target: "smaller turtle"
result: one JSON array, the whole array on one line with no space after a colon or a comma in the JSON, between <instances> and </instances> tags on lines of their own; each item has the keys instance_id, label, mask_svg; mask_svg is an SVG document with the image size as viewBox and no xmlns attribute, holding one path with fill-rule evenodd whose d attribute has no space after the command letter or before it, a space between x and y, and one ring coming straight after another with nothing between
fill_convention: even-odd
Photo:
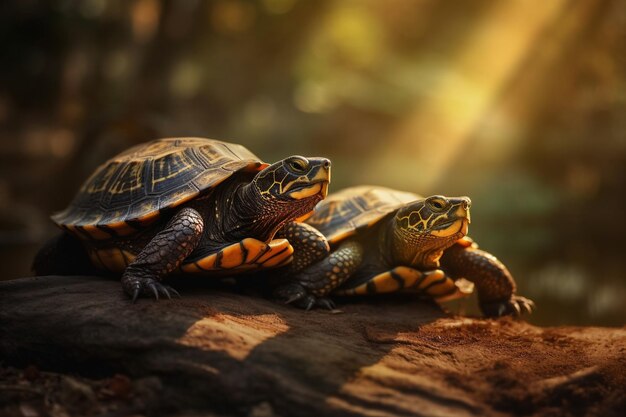
<instances>
[{"instance_id":1,"label":"smaller turtle","mask_svg":"<svg viewBox=\"0 0 626 417\"><path fill-rule=\"evenodd\" d=\"M102 270L122 274L122 288L134 301L140 295L169 296L175 290L160 283L167 275L178 273L210 276L222 273L231 274L285 265L291 261L293 249L286 239L274 239L275 234L283 225L312 211L315 205L326 196L330 175L330 161L325 158L310 158L292 156L271 165L265 163L243 146L211 139L195 138L166 138L138 145L105 162L84 184L67 209L54 215L51 219L66 232L45 246L35 258L34 271L40 275L63 272L80 263L82 245L92 264Z\"/></svg>"},{"instance_id":2,"label":"smaller turtle","mask_svg":"<svg viewBox=\"0 0 626 417\"><path fill-rule=\"evenodd\" d=\"M446 197L437 195L425 198L416 194L372 186L361 186L346 189L331 196L317 205L314 213L307 221L309 228L305 231L301 225L288 224L281 233L289 240L295 249L294 260L285 276L288 281L278 286L275 292L278 297L307 309L315 305L331 308L335 305L327 296L332 295L348 296L385 293L407 290L429 295L440 302L468 295L476 286L481 310L487 316L516 315L533 310L533 302L517 295L515 282L507 268L491 254L481 250L467 237L471 200L467 197Z\"/></svg>"}]
</instances>

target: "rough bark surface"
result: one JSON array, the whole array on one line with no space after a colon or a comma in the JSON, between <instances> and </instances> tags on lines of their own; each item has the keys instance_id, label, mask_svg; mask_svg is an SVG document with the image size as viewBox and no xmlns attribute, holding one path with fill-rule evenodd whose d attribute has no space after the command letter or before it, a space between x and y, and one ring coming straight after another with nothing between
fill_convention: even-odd
<instances>
[{"instance_id":1,"label":"rough bark surface","mask_svg":"<svg viewBox=\"0 0 626 417\"><path fill-rule=\"evenodd\" d=\"M257 297L201 287L196 280L177 285L183 299L154 301L145 299L131 305L116 281L93 277L58 277L54 276L0 282L0 356L5 364L96 378L122 373L132 380L157 380L144 413L150 414L164 410L206 410L220 415L341 416L485 416L530 415L544 416L621 415L626 408L626 329L558 327L540 328L509 319L489 320L448 316L432 304L396 297L363 300L342 305L340 314L323 311L304 312Z\"/></svg>"}]
</instances>

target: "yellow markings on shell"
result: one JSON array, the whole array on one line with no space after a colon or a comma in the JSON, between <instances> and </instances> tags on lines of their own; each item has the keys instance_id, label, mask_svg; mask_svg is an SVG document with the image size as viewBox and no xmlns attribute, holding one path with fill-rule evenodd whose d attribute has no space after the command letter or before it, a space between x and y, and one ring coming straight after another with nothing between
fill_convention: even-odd
<instances>
[{"instance_id":1,"label":"yellow markings on shell","mask_svg":"<svg viewBox=\"0 0 626 417\"><path fill-rule=\"evenodd\" d=\"M107 224L107 227L114 230L119 236L126 236L134 233L135 229L129 225L126 221L117 221L119 222L114 222Z\"/></svg>"},{"instance_id":2,"label":"yellow markings on shell","mask_svg":"<svg viewBox=\"0 0 626 417\"><path fill-rule=\"evenodd\" d=\"M87 233L92 237L97 240L101 240L110 239L112 236L108 233L94 225L85 225L81 227L85 230L86 234Z\"/></svg>"},{"instance_id":3,"label":"yellow markings on shell","mask_svg":"<svg viewBox=\"0 0 626 417\"><path fill-rule=\"evenodd\" d=\"M319 193L321 191L322 187L322 183L316 183L312 185L301 189L297 191L290 193L290 196L295 199L303 199L314 195Z\"/></svg>"},{"instance_id":4,"label":"yellow markings on shell","mask_svg":"<svg viewBox=\"0 0 626 417\"><path fill-rule=\"evenodd\" d=\"M149 223L155 220L159 217L159 212L160 211L156 210L147 213L144 215L137 218L136 220L142 223ZM116 226L111 225L108 226L116 228L114 227Z\"/></svg>"},{"instance_id":5,"label":"yellow markings on shell","mask_svg":"<svg viewBox=\"0 0 626 417\"><path fill-rule=\"evenodd\" d=\"M172 202L171 207L176 207L191 200L195 198L199 195L199 192L192 193L186 195L186 191L181 191L172 195L171 200Z\"/></svg>"},{"instance_id":6,"label":"yellow markings on shell","mask_svg":"<svg viewBox=\"0 0 626 417\"><path fill-rule=\"evenodd\" d=\"M332 236L328 239L329 243L334 244L343 240L355 234L356 230L352 227L351 229L341 232Z\"/></svg>"},{"instance_id":7,"label":"yellow markings on shell","mask_svg":"<svg viewBox=\"0 0 626 417\"><path fill-rule=\"evenodd\" d=\"M143 164L137 163L130 163L123 166L122 171L118 177L123 177L129 173L130 182L122 182L118 180L108 191L108 193L113 194L121 194L125 193L130 192L143 187Z\"/></svg>"},{"instance_id":8,"label":"yellow markings on shell","mask_svg":"<svg viewBox=\"0 0 626 417\"><path fill-rule=\"evenodd\" d=\"M71 225L65 225L64 227L71 233L75 236L82 240L87 240L89 239L85 236L85 232L83 228L79 226Z\"/></svg>"},{"instance_id":9,"label":"yellow markings on shell","mask_svg":"<svg viewBox=\"0 0 626 417\"><path fill-rule=\"evenodd\" d=\"M106 171L102 174L100 174L101 170L98 170L86 181L81 190L91 194L101 192L107 189L108 186L111 179L117 170L120 165L116 163L112 163L106 167ZM98 182L94 181L98 177Z\"/></svg>"},{"instance_id":10,"label":"yellow markings on shell","mask_svg":"<svg viewBox=\"0 0 626 417\"><path fill-rule=\"evenodd\" d=\"M112 272L120 273L124 271L128 264L134 261L135 255L127 251L114 247L111 248L97 249L90 252L90 258L95 266L108 270Z\"/></svg>"},{"instance_id":11,"label":"yellow markings on shell","mask_svg":"<svg viewBox=\"0 0 626 417\"><path fill-rule=\"evenodd\" d=\"M154 186L159 183L179 175L182 172L186 171L190 169L194 166L192 162L182 153L177 153L173 152L166 155L176 159L179 164L171 164L177 168L171 171L165 176L155 176L155 168L158 164L158 168L162 173L165 168L170 168L165 166L165 161L161 159L154 163L152 167L152 189L154 189Z\"/></svg>"}]
</instances>

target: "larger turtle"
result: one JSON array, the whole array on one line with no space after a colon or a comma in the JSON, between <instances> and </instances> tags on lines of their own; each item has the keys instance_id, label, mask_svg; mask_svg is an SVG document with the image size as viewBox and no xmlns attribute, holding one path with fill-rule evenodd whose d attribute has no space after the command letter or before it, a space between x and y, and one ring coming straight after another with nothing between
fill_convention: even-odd
<instances>
[{"instance_id":1,"label":"larger turtle","mask_svg":"<svg viewBox=\"0 0 626 417\"><path fill-rule=\"evenodd\" d=\"M140 295L169 296L173 289L160 283L170 273L210 275L222 272L235 273L284 265L291 260L293 249L286 239L274 239L275 233L285 224L312 211L315 205L326 196L330 175L329 159L292 156L269 166L243 146L211 139L195 138L166 138L138 145L105 162L83 185L67 209L51 217L66 233L43 248L36 258L34 268L38 274L55 273L54 266L75 263L76 238L82 242L92 264L101 269L122 274L121 282L124 290L134 301Z\"/></svg>"},{"instance_id":2,"label":"larger turtle","mask_svg":"<svg viewBox=\"0 0 626 417\"><path fill-rule=\"evenodd\" d=\"M427 198L412 193L372 186L361 186L346 189L329 197L318 205L314 213L307 221L310 226L305 231L301 225L289 224L282 233L290 240L295 249L294 260L286 276L291 276L290 281L277 288L276 295L307 309L316 304L330 308L334 305L327 295L365 295L410 290L430 295L440 302L466 295L473 290L472 281L477 289L480 306L485 315L496 316L532 311L533 302L517 295L515 282L507 268L491 254L481 250L467 237L471 200L467 197L432 196Z\"/></svg>"}]
</instances>

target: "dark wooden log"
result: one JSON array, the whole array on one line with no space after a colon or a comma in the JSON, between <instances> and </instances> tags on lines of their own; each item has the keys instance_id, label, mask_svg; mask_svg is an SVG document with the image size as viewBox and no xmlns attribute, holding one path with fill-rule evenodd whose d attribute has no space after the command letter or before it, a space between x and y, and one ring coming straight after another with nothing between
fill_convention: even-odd
<instances>
[{"instance_id":1,"label":"dark wooden log","mask_svg":"<svg viewBox=\"0 0 626 417\"><path fill-rule=\"evenodd\" d=\"M488 320L447 316L436 305L400 297L362 300L341 305L342 314L320 311L305 312L261 298L198 286L197 281L177 285L184 298L155 302L144 298L134 305L123 295L118 282L97 277L60 277L54 276L0 282L0 356L6 364L18 366L35 365L41 369L95 377L123 373L135 378L157 377L161 384L152 409L206 410L243 416L261 408L267 415L340 416L352 415L373 416L399 415L408 416L544 415L560 410L562 415L594 413L616 416L626 404L623 391L626 384L626 328L539 328L512 319Z\"/></svg>"}]
</instances>

